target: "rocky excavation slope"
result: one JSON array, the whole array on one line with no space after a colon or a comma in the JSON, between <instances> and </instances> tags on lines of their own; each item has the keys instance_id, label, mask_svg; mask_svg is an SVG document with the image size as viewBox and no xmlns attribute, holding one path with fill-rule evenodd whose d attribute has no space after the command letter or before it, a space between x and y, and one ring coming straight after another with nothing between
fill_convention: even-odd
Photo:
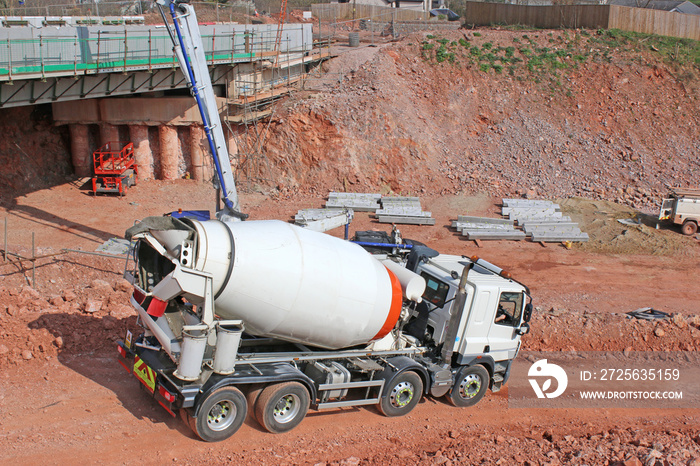
<instances>
[{"instance_id":1,"label":"rocky excavation slope","mask_svg":"<svg viewBox=\"0 0 700 466\"><path fill-rule=\"evenodd\" d=\"M324 65L326 74L307 83L308 91L297 94L280 109L266 145L270 166L263 177L278 182L281 189L345 189L352 191L387 189L403 193L464 193L485 192L497 196L523 195L553 197L579 196L616 201L653 210L669 185L685 185L699 179L700 123L698 67L692 60L698 52L697 43L681 44L675 53L659 38L642 38L618 32L572 31L508 31L487 29L439 35L418 34L384 46L350 51Z\"/></svg>"}]
</instances>

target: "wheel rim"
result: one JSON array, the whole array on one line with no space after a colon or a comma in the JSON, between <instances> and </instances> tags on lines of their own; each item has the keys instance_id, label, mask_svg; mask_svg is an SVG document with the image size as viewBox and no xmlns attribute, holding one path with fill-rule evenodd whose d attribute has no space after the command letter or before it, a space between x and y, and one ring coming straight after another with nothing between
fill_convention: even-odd
<instances>
[{"instance_id":1,"label":"wheel rim","mask_svg":"<svg viewBox=\"0 0 700 466\"><path fill-rule=\"evenodd\" d=\"M237 410L235 404L228 400L223 400L213 406L208 413L207 422L209 428L213 431L221 431L226 429L231 426L235 419Z\"/></svg>"},{"instance_id":2,"label":"wheel rim","mask_svg":"<svg viewBox=\"0 0 700 466\"><path fill-rule=\"evenodd\" d=\"M414 386L410 382L404 381L396 385L393 389L390 395L390 399L391 405L397 408L402 408L409 404L413 398L414 390Z\"/></svg>"},{"instance_id":3,"label":"wheel rim","mask_svg":"<svg viewBox=\"0 0 700 466\"><path fill-rule=\"evenodd\" d=\"M462 398L468 399L472 398L478 394L480 390L481 386L481 378L474 374L470 374L461 380L459 389L459 393Z\"/></svg>"},{"instance_id":4,"label":"wheel rim","mask_svg":"<svg viewBox=\"0 0 700 466\"><path fill-rule=\"evenodd\" d=\"M277 422L283 424L292 421L300 411L301 407L301 400L296 394L289 394L284 396L279 399L274 408L274 417Z\"/></svg>"}]
</instances>

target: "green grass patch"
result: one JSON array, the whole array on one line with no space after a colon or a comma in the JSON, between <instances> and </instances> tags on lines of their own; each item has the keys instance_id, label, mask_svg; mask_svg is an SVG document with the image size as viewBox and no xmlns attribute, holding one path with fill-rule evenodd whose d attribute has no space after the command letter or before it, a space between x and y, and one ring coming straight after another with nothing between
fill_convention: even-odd
<instances>
[{"instance_id":1,"label":"green grass patch","mask_svg":"<svg viewBox=\"0 0 700 466\"><path fill-rule=\"evenodd\" d=\"M452 40L429 34L420 45L422 58L431 63L473 68L486 73L493 69L494 74L503 75L519 81L529 81L542 84L547 89L570 97L573 92L565 83L569 72L588 62L610 62L624 60L644 65L649 60L644 58L650 52L665 62L676 66L676 76L683 81L698 81L700 74L700 42L691 40L636 33L613 29L609 30L600 29L596 31L579 30L575 31L565 30L555 33L543 31L539 34L523 34L513 38L512 45L500 44L491 40L478 45L465 38ZM474 32L474 37L482 37L482 32Z\"/></svg>"}]
</instances>

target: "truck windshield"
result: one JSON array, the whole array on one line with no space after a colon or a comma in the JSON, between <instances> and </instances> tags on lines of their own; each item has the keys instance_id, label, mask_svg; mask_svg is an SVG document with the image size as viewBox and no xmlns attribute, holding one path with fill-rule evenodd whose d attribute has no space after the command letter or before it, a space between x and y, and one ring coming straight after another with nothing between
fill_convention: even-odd
<instances>
[{"instance_id":1,"label":"truck windshield","mask_svg":"<svg viewBox=\"0 0 700 466\"><path fill-rule=\"evenodd\" d=\"M421 272L421 276L426 280L426 287L422 298L438 307L443 307L446 301L449 289L449 285L431 276L425 272Z\"/></svg>"}]
</instances>

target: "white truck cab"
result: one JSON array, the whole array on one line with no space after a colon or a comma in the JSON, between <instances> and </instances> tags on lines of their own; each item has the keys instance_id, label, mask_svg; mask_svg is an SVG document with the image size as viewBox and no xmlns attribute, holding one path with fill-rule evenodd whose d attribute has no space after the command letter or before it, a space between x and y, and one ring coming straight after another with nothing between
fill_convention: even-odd
<instances>
[{"instance_id":1,"label":"white truck cab","mask_svg":"<svg viewBox=\"0 0 700 466\"><path fill-rule=\"evenodd\" d=\"M414 312L415 319L406 325L405 330L424 344L438 347L443 344L443 354L446 350L452 352L452 363L456 366L471 365L477 358L492 366L492 390L497 391L503 379L507 378L506 372L510 363L516 356L520 347L520 337L529 331L528 322L532 308L527 287L509 278L507 273L481 259L449 255L440 255L420 262L414 271L426 280L426 285L423 303L419 304ZM465 293L462 309L458 298L460 277L466 272ZM450 332L454 321L456 325L451 337ZM505 369L499 374L499 368Z\"/></svg>"}]
</instances>

